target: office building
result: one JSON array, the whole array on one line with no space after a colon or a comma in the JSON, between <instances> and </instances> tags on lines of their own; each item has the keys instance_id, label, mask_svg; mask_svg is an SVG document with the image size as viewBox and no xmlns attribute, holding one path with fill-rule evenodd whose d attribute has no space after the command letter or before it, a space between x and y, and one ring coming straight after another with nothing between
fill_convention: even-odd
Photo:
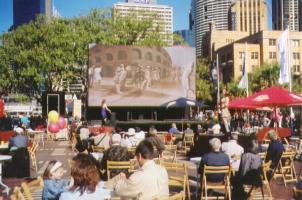
<instances>
[{"instance_id":1,"label":"office building","mask_svg":"<svg viewBox=\"0 0 302 200\"><path fill-rule=\"evenodd\" d=\"M247 54L246 59L247 72L251 73L261 66L266 63L275 63L279 61L278 45L278 41L283 31L262 31L252 35L248 36L241 39L235 42L229 44L218 49L215 53L218 53L219 59L219 64L224 82L227 82L234 78L238 81L241 77L242 73L243 59L246 50ZM301 44L302 46L302 32L298 32L290 31L290 41L289 45L290 51L289 59L290 57L290 64L293 76L301 77L302 51Z\"/></svg>"},{"instance_id":2,"label":"office building","mask_svg":"<svg viewBox=\"0 0 302 200\"><path fill-rule=\"evenodd\" d=\"M149 4L157 4L157 0L128 0L125 2L130 3L134 3Z\"/></svg>"},{"instance_id":3,"label":"office building","mask_svg":"<svg viewBox=\"0 0 302 200\"><path fill-rule=\"evenodd\" d=\"M192 3L192 9L190 9L194 11L194 22L195 40L196 52L197 56L204 56L204 52L207 47L205 46L206 40L205 36L208 31L213 30L228 30L229 28L228 18L229 14L229 10L232 0L193 0Z\"/></svg>"},{"instance_id":4,"label":"office building","mask_svg":"<svg viewBox=\"0 0 302 200\"><path fill-rule=\"evenodd\" d=\"M179 31L174 31L174 34L176 34L182 37L187 44L192 47L195 47L195 43L193 35L193 31L191 30L177 30Z\"/></svg>"},{"instance_id":5,"label":"office building","mask_svg":"<svg viewBox=\"0 0 302 200\"><path fill-rule=\"evenodd\" d=\"M288 26L289 26L289 30L294 31L299 31L299 21L301 18L301 14L299 17L299 12L301 12L301 5L300 6L300 11L299 8L299 4L301 4L301 0L273 0L272 3L272 14L273 30L283 30Z\"/></svg>"},{"instance_id":6,"label":"office building","mask_svg":"<svg viewBox=\"0 0 302 200\"><path fill-rule=\"evenodd\" d=\"M265 0L238 0L233 2L230 9L230 17L229 15L230 23L230 30L241 31L247 32L252 35L253 34L263 30L268 30L268 9L267 4Z\"/></svg>"},{"instance_id":7,"label":"office building","mask_svg":"<svg viewBox=\"0 0 302 200\"><path fill-rule=\"evenodd\" d=\"M173 33L173 8L169 6L163 5L161 5L153 4L157 2L155 1L148 1L146 0L141 3L142 1L129 0L128 2L132 2L130 3L115 3L113 9L114 9L114 13L120 14L122 16L126 16L134 12L137 14L137 18L139 19L143 19L146 15L147 17L151 16L145 13L151 13L156 15L156 19L154 21L154 27L159 26L160 28L161 33L166 36L165 40L168 44L169 45L173 45L173 38L171 37ZM132 3L133 2L140 2L138 3Z\"/></svg>"},{"instance_id":8,"label":"office building","mask_svg":"<svg viewBox=\"0 0 302 200\"><path fill-rule=\"evenodd\" d=\"M53 4L52 0L13 0L13 28L17 28L20 25L28 23L33 20L40 14L44 14L47 18L51 18L51 17L53 13Z\"/></svg>"}]
</instances>

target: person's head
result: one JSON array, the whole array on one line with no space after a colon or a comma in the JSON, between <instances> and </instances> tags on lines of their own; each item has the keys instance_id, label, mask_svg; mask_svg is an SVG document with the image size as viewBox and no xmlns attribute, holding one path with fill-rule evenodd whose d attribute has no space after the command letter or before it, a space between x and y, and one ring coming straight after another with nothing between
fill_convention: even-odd
<instances>
[{"instance_id":1,"label":"person's head","mask_svg":"<svg viewBox=\"0 0 302 200\"><path fill-rule=\"evenodd\" d=\"M101 103L102 107L106 102L106 99L102 99Z\"/></svg>"},{"instance_id":2,"label":"person's head","mask_svg":"<svg viewBox=\"0 0 302 200\"><path fill-rule=\"evenodd\" d=\"M157 134L157 128L156 130L155 128L151 130L149 134L151 135L149 136L156 136Z\"/></svg>"},{"instance_id":3,"label":"person's head","mask_svg":"<svg viewBox=\"0 0 302 200\"><path fill-rule=\"evenodd\" d=\"M189 130L191 127L191 125L189 123L186 125Z\"/></svg>"},{"instance_id":4,"label":"person's head","mask_svg":"<svg viewBox=\"0 0 302 200\"><path fill-rule=\"evenodd\" d=\"M246 152L254 154L258 154L259 150L258 143L257 144L256 140L250 140L247 144Z\"/></svg>"},{"instance_id":5,"label":"person's head","mask_svg":"<svg viewBox=\"0 0 302 200\"><path fill-rule=\"evenodd\" d=\"M218 152L220 151L221 143L220 139L216 138L212 138L209 142L210 145L213 151Z\"/></svg>"},{"instance_id":6,"label":"person's head","mask_svg":"<svg viewBox=\"0 0 302 200\"><path fill-rule=\"evenodd\" d=\"M202 129L202 125L200 124L198 124L197 127L197 129Z\"/></svg>"},{"instance_id":7,"label":"person's head","mask_svg":"<svg viewBox=\"0 0 302 200\"><path fill-rule=\"evenodd\" d=\"M232 132L231 135L231 139L234 140L238 141L238 134L240 133L236 132Z\"/></svg>"},{"instance_id":8,"label":"person's head","mask_svg":"<svg viewBox=\"0 0 302 200\"><path fill-rule=\"evenodd\" d=\"M86 191L91 192L91 193L95 192L96 187L98 184L100 180L100 178L96 163L96 161L92 156L87 154L79 153L79 154L75 156L72 160L71 167L71 175L74 180L74 184L73 185L70 189L71 189L71 191L79 190L81 194L81 195Z\"/></svg>"},{"instance_id":9,"label":"person's head","mask_svg":"<svg viewBox=\"0 0 302 200\"><path fill-rule=\"evenodd\" d=\"M268 133L268 137L272 140L276 140L278 138L276 132L274 130L270 130Z\"/></svg>"},{"instance_id":10,"label":"person's head","mask_svg":"<svg viewBox=\"0 0 302 200\"><path fill-rule=\"evenodd\" d=\"M176 128L176 124L174 123L172 123L171 127L174 128Z\"/></svg>"},{"instance_id":11,"label":"person's head","mask_svg":"<svg viewBox=\"0 0 302 200\"><path fill-rule=\"evenodd\" d=\"M17 136L18 135L23 135L24 133L24 129L22 127L18 127L14 129L14 130Z\"/></svg>"},{"instance_id":12,"label":"person's head","mask_svg":"<svg viewBox=\"0 0 302 200\"><path fill-rule=\"evenodd\" d=\"M65 173L65 169L64 171L63 166L61 162L55 160L51 160L53 161L50 161L43 174L43 179L61 179L64 173Z\"/></svg>"},{"instance_id":13,"label":"person's head","mask_svg":"<svg viewBox=\"0 0 302 200\"><path fill-rule=\"evenodd\" d=\"M144 140L140 142L136 148L135 153L137 159L140 166L142 166L147 160L151 160L153 159L153 155L154 151L153 146L149 141L145 140Z\"/></svg>"},{"instance_id":14,"label":"person's head","mask_svg":"<svg viewBox=\"0 0 302 200\"><path fill-rule=\"evenodd\" d=\"M113 134L111 138L112 144L113 145L120 145L121 141L121 135L116 133L117 134Z\"/></svg>"}]
</instances>

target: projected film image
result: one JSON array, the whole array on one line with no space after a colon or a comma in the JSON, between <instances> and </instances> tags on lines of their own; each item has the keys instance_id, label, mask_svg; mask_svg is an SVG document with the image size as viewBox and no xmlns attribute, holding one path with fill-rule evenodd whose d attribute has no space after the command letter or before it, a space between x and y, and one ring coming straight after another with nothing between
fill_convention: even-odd
<instances>
[{"instance_id":1,"label":"projected film image","mask_svg":"<svg viewBox=\"0 0 302 200\"><path fill-rule=\"evenodd\" d=\"M89 65L88 72L89 92L88 102L89 106L100 106L101 99L105 98L109 106L160 106L170 101L183 97L195 100L195 49L188 47L152 47L130 46L105 46L92 44L89 49Z\"/></svg>"}]
</instances>

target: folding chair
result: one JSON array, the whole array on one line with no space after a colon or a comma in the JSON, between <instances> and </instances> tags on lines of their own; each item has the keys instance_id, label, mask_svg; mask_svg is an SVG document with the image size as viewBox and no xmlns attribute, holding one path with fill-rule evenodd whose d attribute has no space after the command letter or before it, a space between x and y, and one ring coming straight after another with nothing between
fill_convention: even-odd
<instances>
[{"instance_id":1,"label":"folding chair","mask_svg":"<svg viewBox=\"0 0 302 200\"><path fill-rule=\"evenodd\" d=\"M191 146L195 145L194 144L194 135L185 135L184 138L183 143L185 152L191 151L190 150Z\"/></svg>"},{"instance_id":2,"label":"folding chair","mask_svg":"<svg viewBox=\"0 0 302 200\"><path fill-rule=\"evenodd\" d=\"M297 178L295 169L294 164L294 160L296 153L295 151L285 151L287 152L283 152L276 171L274 175L274 179L275 178L281 177L283 181L285 186L287 186L287 183L290 182L297 182Z\"/></svg>"},{"instance_id":3,"label":"folding chair","mask_svg":"<svg viewBox=\"0 0 302 200\"><path fill-rule=\"evenodd\" d=\"M40 177L37 178L37 179L30 182L29 183L25 182L22 183L21 186L23 188L25 199L30 200L37 199L42 197L42 192L44 185L43 179Z\"/></svg>"},{"instance_id":4,"label":"folding chair","mask_svg":"<svg viewBox=\"0 0 302 200\"><path fill-rule=\"evenodd\" d=\"M297 200L302 198L302 190L301 189L297 189L294 185L293 190L293 195L296 200L297 198Z\"/></svg>"},{"instance_id":5,"label":"folding chair","mask_svg":"<svg viewBox=\"0 0 302 200\"><path fill-rule=\"evenodd\" d=\"M203 168L203 173L201 187L201 200L204 199L209 199L208 192L209 189L223 190L225 195L224 196L225 200L227 198L230 200L231 200L231 188L230 184L231 168L230 166L212 166L204 165ZM207 181L207 176L211 174L223 174L224 176L224 180L221 182L213 182ZM218 199L216 195L214 199ZM205 197L204 195L205 193Z\"/></svg>"},{"instance_id":6,"label":"folding chair","mask_svg":"<svg viewBox=\"0 0 302 200\"><path fill-rule=\"evenodd\" d=\"M129 161L107 161L107 175L108 181L111 177L112 179L111 174L112 170L128 170L126 171L131 172L132 168L131 162Z\"/></svg>"},{"instance_id":7,"label":"folding chair","mask_svg":"<svg viewBox=\"0 0 302 200\"><path fill-rule=\"evenodd\" d=\"M189 200L191 199L191 195L189 186L189 182L187 166L185 163L172 162L168 162L162 161L159 163L164 167L165 167L168 172L169 176L169 186L172 187L181 187L184 192L184 200L187 192L187 196ZM173 176L174 174L179 176Z\"/></svg>"},{"instance_id":8,"label":"folding chair","mask_svg":"<svg viewBox=\"0 0 302 200\"><path fill-rule=\"evenodd\" d=\"M261 189L262 198L263 200L266 199L272 200L273 198L270 187L270 185L269 181L267 177L267 172L269 171L271 163L271 161L263 163L263 164L261 168L261 175L262 185L261 187L257 187ZM254 190L255 188L255 186L251 186L250 190L248 192L250 199L254 199L255 194L256 195ZM267 196L265 196L264 192L265 188L267 191Z\"/></svg>"},{"instance_id":9,"label":"folding chair","mask_svg":"<svg viewBox=\"0 0 302 200\"><path fill-rule=\"evenodd\" d=\"M37 149L39 145L39 141L35 140L34 139L32 146L27 148L29 149L28 150L32 164L32 166L36 173L37 173L37 168L36 153Z\"/></svg>"},{"instance_id":10,"label":"folding chair","mask_svg":"<svg viewBox=\"0 0 302 200\"><path fill-rule=\"evenodd\" d=\"M92 148L92 152L101 153L102 153L106 150L105 149L104 147L101 147L93 145L91 146Z\"/></svg>"},{"instance_id":11,"label":"folding chair","mask_svg":"<svg viewBox=\"0 0 302 200\"><path fill-rule=\"evenodd\" d=\"M11 196L10 197L11 200L25 200L25 198L21 191L20 187L15 187L13 192Z\"/></svg>"},{"instance_id":12,"label":"folding chair","mask_svg":"<svg viewBox=\"0 0 302 200\"><path fill-rule=\"evenodd\" d=\"M161 158L165 160L172 160L172 162L176 161L177 147L176 145L165 145L165 150L163 151L161 156L162 156Z\"/></svg>"}]
</instances>

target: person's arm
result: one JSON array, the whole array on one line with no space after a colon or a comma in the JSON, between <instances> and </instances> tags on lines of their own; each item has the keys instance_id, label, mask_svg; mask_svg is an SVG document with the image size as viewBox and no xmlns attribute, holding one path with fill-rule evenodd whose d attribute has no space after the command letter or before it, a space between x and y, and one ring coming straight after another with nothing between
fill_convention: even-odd
<instances>
[{"instance_id":1,"label":"person's arm","mask_svg":"<svg viewBox=\"0 0 302 200\"><path fill-rule=\"evenodd\" d=\"M136 197L138 194L138 188L140 188L141 184L141 180L142 182L143 178L140 174L140 172L139 172L132 174L127 180L125 177L118 180L114 188L115 188L115 191L118 196L127 197ZM126 175L124 174L122 173L122 175Z\"/></svg>"},{"instance_id":2,"label":"person's arm","mask_svg":"<svg viewBox=\"0 0 302 200\"><path fill-rule=\"evenodd\" d=\"M109 109L107 105L106 104L105 109L111 114L112 113L110 109Z\"/></svg>"}]
</instances>

